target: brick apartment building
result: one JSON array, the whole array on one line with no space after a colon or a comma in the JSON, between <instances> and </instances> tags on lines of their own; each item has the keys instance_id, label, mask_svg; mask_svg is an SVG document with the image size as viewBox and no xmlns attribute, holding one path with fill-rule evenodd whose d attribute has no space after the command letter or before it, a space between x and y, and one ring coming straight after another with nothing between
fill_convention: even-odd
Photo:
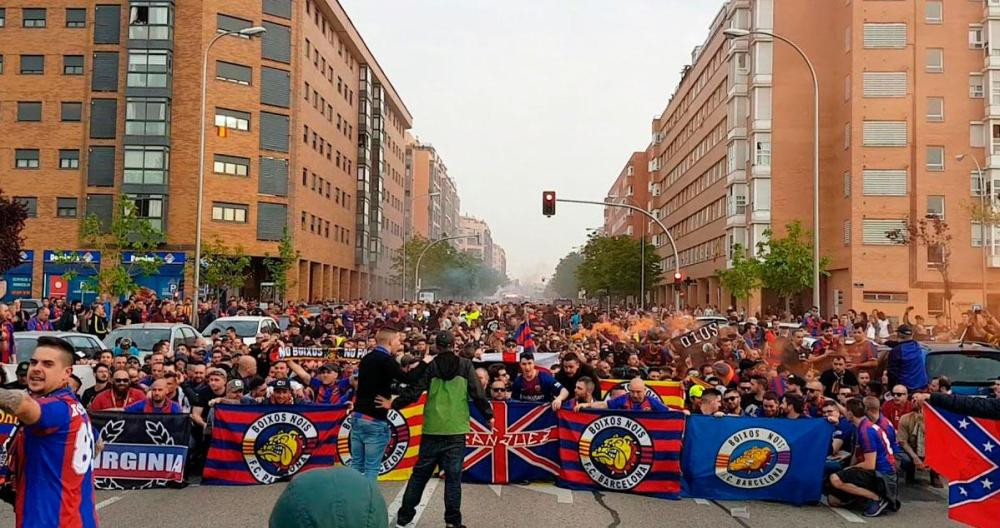
<instances>
[{"instance_id":1,"label":"brick apartment building","mask_svg":"<svg viewBox=\"0 0 1000 528\"><path fill-rule=\"evenodd\" d=\"M932 263L941 259L940 249L894 243L891 233L927 215L943 217L951 229L950 266L953 315L983 301L984 283L989 287L988 305L1000 311L1000 232L980 229L971 219L969 205L984 199L997 203L1000 186L1000 0L943 2L939 0L902 1L862 0L807 2L796 0L731 0L724 2L665 109L652 123L652 140L647 149L652 182L663 192L653 200L678 244L682 272L694 282L683 289L686 304L729 306L736 301L720 287L715 271L727 267L735 243L753 251L769 228L782 235L785 225L796 219L812 229L812 84L805 64L789 45L762 34L728 40L722 31L730 27L774 32L797 43L816 65L821 95L820 139L820 252L831 259L829 276L820 283L823 313L880 309L896 317L910 304L921 314L945 313L944 282ZM665 236L654 236L667 269L673 269L673 256ZM776 303L768 294L750 301L752 310ZM656 291L660 302L673 300L670 284ZM974 159L983 167L985 184L980 183Z\"/></svg>"},{"instance_id":2,"label":"brick apartment building","mask_svg":"<svg viewBox=\"0 0 1000 528\"><path fill-rule=\"evenodd\" d=\"M648 169L648 157L645 151L633 152L606 195L609 201L637 206L646 209L652 209L654 205L652 200L654 194ZM646 216L621 207L605 207L604 212L603 234L607 236L617 236L626 235L638 239L648 234L646 230L649 220Z\"/></svg>"},{"instance_id":3,"label":"brick apartment building","mask_svg":"<svg viewBox=\"0 0 1000 528\"><path fill-rule=\"evenodd\" d=\"M413 207L412 224L413 234L430 239L435 239L460 234L460 200L454 180L449 176L447 167L437 150L431 145L414 140L407 144L407 156L412 164L412 193L408 198ZM437 194L430 197L431 192Z\"/></svg>"},{"instance_id":4,"label":"brick apartment building","mask_svg":"<svg viewBox=\"0 0 1000 528\"><path fill-rule=\"evenodd\" d=\"M191 272L183 263L193 261L196 224L202 58L210 41L222 32L260 26L267 30L259 39L225 35L212 47L208 63L203 238L241 246L253 259L244 295L255 296L266 277L261 258L274 254L286 231L301 256L290 274L289 299L308 300L386 295L391 255L403 240L406 134L412 123L411 115L341 6L334 0L231 0L224 2L177 0L98 2L86 0L10 1L0 8L0 188L25 203L30 211L23 264L5 274L9 295L50 295L68 264L54 263L52 255L79 249L81 259L100 260L100 254L80 247L77 232L86 214L109 220L118 195L131 196L140 215L164 231L166 242L159 255L165 259L158 277L141 277L139 282L164 296L180 290L192 294ZM80 278L64 290L72 297L83 295Z\"/></svg>"}]
</instances>

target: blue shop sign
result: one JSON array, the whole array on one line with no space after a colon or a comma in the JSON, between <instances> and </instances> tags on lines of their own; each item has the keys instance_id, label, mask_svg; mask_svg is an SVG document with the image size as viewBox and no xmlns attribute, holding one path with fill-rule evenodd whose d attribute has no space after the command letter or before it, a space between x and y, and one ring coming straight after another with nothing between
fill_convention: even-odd
<instances>
[{"instance_id":1,"label":"blue shop sign","mask_svg":"<svg viewBox=\"0 0 1000 528\"><path fill-rule=\"evenodd\" d=\"M155 252L143 254L139 254L134 252L122 252L122 263L127 264L144 261L151 261L154 259L158 259L162 266L179 265L184 265L186 262L186 253L182 252Z\"/></svg>"},{"instance_id":2,"label":"blue shop sign","mask_svg":"<svg viewBox=\"0 0 1000 528\"><path fill-rule=\"evenodd\" d=\"M131 273L139 286L150 290L160 298L169 298L182 293L183 289L184 269L187 255L183 252L155 252L143 254L132 252L122 252L122 263L126 265L144 261L158 260L159 265L156 273L148 276L143 274L141 269L132 269Z\"/></svg>"},{"instance_id":3,"label":"blue shop sign","mask_svg":"<svg viewBox=\"0 0 1000 528\"><path fill-rule=\"evenodd\" d=\"M34 250L24 250L20 252L20 263L2 274L0 274L0 302L9 303L16 299L32 297Z\"/></svg>"},{"instance_id":4,"label":"blue shop sign","mask_svg":"<svg viewBox=\"0 0 1000 528\"><path fill-rule=\"evenodd\" d=\"M52 250L45 250L43 253L43 259L46 264L51 263L69 264L72 263L88 263L99 264L101 260L101 251L81 250L77 251L71 250L54 251Z\"/></svg>"}]
</instances>

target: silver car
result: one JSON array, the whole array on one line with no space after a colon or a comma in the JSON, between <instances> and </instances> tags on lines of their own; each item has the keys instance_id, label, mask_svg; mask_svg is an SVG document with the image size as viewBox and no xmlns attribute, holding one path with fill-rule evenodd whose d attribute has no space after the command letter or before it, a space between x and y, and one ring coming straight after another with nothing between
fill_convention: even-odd
<instances>
[{"instance_id":1,"label":"silver car","mask_svg":"<svg viewBox=\"0 0 1000 528\"><path fill-rule=\"evenodd\" d=\"M16 352L20 360L26 360L30 358L37 344L37 339L42 336L58 337L67 341L73 346L75 351L84 354L89 358L95 357L98 352L110 349L94 335L75 332L47 331L24 331L14 333Z\"/></svg>"},{"instance_id":2,"label":"silver car","mask_svg":"<svg viewBox=\"0 0 1000 528\"><path fill-rule=\"evenodd\" d=\"M167 341L173 350L181 343L193 348L200 345L202 338L201 334L192 326L181 323L140 323L116 328L109 333L104 340L105 345L113 350L123 337L130 339L133 348L138 349L142 358L150 354L155 344L161 341Z\"/></svg>"}]
</instances>

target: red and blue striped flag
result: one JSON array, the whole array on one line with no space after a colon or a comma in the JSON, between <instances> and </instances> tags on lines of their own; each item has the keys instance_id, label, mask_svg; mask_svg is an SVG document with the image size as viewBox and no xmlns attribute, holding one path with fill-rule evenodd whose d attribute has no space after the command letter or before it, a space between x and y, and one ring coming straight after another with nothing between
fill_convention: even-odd
<instances>
[{"instance_id":1,"label":"red and blue striped flag","mask_svg":"<svg viewBox=\"0 0 1000 528\"><path fill-rule=\"evenodd\" d=\"M514 333L513 338L516 342L517 345L523 347L523 351L534 353L536 345L534 339L533 332L528 322L526 321L520 325Z\"/></svg>"},{"instance_id":2,"label":"red and blue striped flag","mask_svg":"<svg viewBox=\"0 0 1000 528\"><path fill-rule=\"evenodd\" d=\"M329 406L325 405L252 405L248 406L221 404L215 407L212 440L204 470L203 483L221 485L241 485L268 484L290 477L298 472L316 467L329 467L337 462L337 441L338 431L346 415L346 405Z\"/></svg>"},{"instance_id":3,"label":"red and blue striped flag","mask_svg":"<svg viewBox=\"0 0 1000 528\"><path fill-rule=\"evenodd\" d=\"M559 411L560 460L561 470L556 485L571 489L601 489L650 495L663 498L678 499L681 489L680 457L685 421L683 412L622 411L592 412Z\"/></svg>"}]
</instances>

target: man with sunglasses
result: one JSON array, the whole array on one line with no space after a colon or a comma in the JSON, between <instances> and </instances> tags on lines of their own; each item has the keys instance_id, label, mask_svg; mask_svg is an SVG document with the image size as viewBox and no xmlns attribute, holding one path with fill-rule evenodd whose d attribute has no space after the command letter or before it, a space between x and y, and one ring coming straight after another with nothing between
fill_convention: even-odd
<instances>
[{"instance_id":1,"label":"man with sunglasses","mask_svg":"<svg viewBox=\"0 0 1000 528\"><path fill-rule=\"evenodd\" d=\"M88 410L91 412L110 410L122 410L131 404L145 400L145 394L140 390L132 386L132 382L128 371L124 369L119 369L112 373L110 390L105 390L96 395Z\"/></svg>"},{"instance_id":2,"label":"man with sunglasses","mask_svg":"<svg viewBox=\"0 0 1000 528\"><path fill-rule=\"evenodd\" d=\"M902 384L893 386L891 399L882 405L882 413L890 422L894 428L898 429L900 418L914 409L912 403L908 398L908 389Z\"/></svg>"},{"instance_id":3,"label":"man with sunglasses","mask_svg":"<svg viewBox=\"0 0 1000 528\"><path fill-rule=\"evenodd\" d=\"M741 398L740 391L742 387L739 390L735 388L727 389L722 399L722 405L721 410L728 416L743 416L743 411L741 405L740 406Z\"/></svg>"},{"instance_id":4,"label":"man with sunglasses","mask_svg":"<svg viewBox=\"0 0 1000 528\"><path fill-rule=\"evenodd\" d=\"M489 388L489 396L492 401L509 401L511 395L510 388L499 378L492 381Z\"/></svg>"}]
</instances>

